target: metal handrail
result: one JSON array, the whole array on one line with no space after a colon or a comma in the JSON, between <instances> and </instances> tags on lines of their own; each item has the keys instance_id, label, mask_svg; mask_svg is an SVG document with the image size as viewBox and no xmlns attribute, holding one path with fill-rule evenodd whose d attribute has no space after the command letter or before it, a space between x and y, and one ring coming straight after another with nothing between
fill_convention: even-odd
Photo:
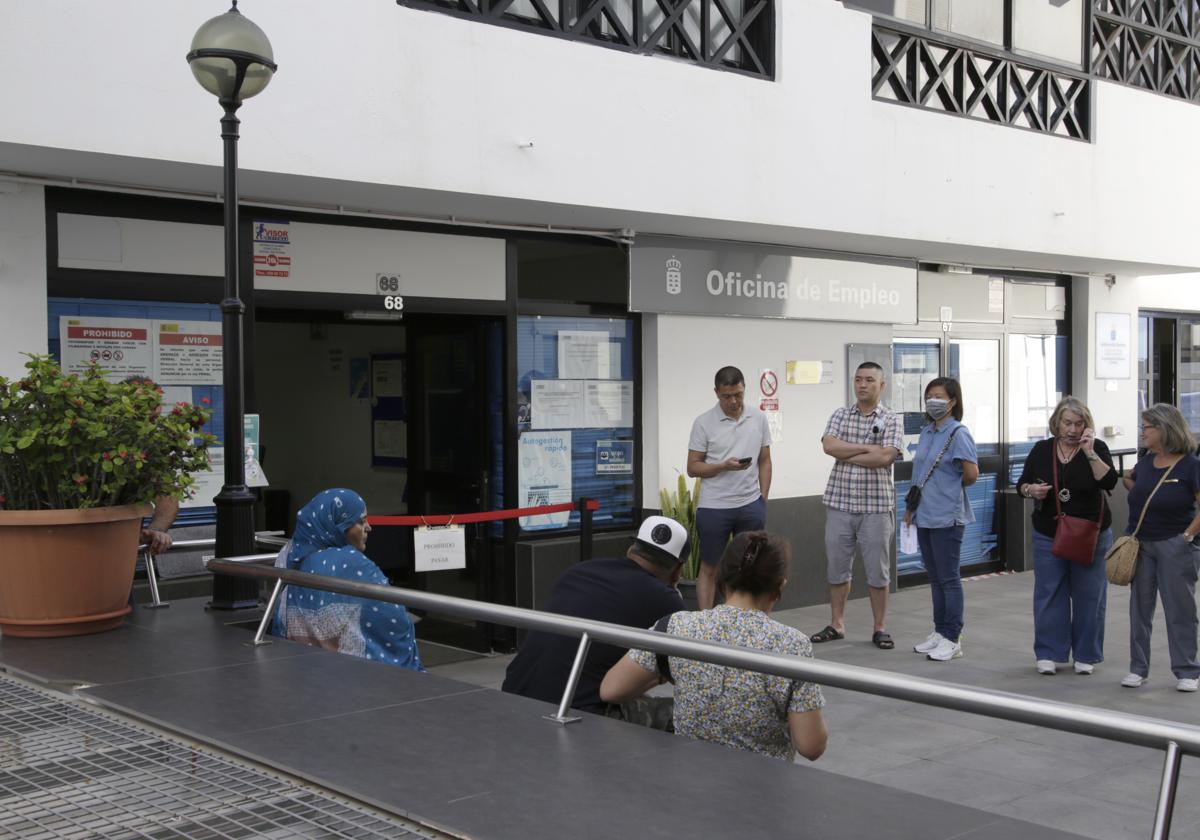
<instances>
[{"instance_id":1,"label":"metal handrail","mask_svg":"<svg viewBox=\"0 0 1200 840\"><path fill-rule=\"evenodd\" d=\"M208 561L209 571L276 582L259 631L259 638L271 616L284 583L506 625L576 637L582 641L555 720L563 724L579 719L565 717L589 643L597 641L862 692L1166 751L1152 840L1168 838L1182 754L1200 755L1200 727L1104 709L1033 698L1029 696L938 681L876 669L760 651L597 621L377 584L372 584L253 564L274 555L256 555L239 558L219 558Z\"/></svg>"},{"instance_id":2,"label":"metal handrail","mask_svg":"<svg viewBox=\"0 0 1200 840\"><path fill-rule=\"evenodd\" d=\"M146 609L156 609L170 607L170 602L161 600L156 567L156 558L170 552L181 549L215 548L216 542L215 537L185 540L173 540L171 546L164 552L156 555L147 544L139 547L139 555L143 562L152 599L150 603L142 606ZM267 545L283 545L287 542L283 531L264 531L255 533L256 543Z\"/></svg>"}]
</instances>

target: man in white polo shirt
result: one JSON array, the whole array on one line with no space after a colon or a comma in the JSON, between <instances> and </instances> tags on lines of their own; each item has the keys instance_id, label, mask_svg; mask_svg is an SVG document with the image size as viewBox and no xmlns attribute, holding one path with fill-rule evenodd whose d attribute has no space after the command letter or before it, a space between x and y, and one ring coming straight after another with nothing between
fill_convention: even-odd
<instances>
[{"instance_id":1,"label":"man in white polo shirt","mask_svg":"<svg viewBox=\"0 0 1200 840\"><path fill-rule=\"evenodd\" d=\"M714 605L717 573L722 554L730 538L740 532L765 529L766 503L771 481L770 432L766 418L760 411L744 406L745 384L742 372L737 367L727 366L717 371L714 382L718 404L695 419L691 430L686 474L702 479L696 519L701 561L697 589L698 608L707 609Z\"/></svg>"}]
</instances>

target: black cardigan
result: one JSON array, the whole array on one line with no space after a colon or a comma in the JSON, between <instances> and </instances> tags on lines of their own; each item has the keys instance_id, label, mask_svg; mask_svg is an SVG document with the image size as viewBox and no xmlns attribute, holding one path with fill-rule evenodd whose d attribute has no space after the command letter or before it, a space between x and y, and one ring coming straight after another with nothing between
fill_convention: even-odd
<instances>
[{"instance_id":1,"label":"black cardigan","mask_svg":"<svg viewBox=\"0 0 1200 840\"><path fill-rule=\"evenodd\" d=\"M1063 514L1093 519L1097 517L1101 490L1110 491L1116 486L1118 478L1108 447L1103 441L1095 440L1094 453L1111 468L1099 482L1094 478L1090 462L1081 448L1067 465L1059 464L1058 475L1060 488L1065 487L1071 492L1071 499L1061 505ZM1037 442L1026 459L1017 488L1025 484L1043 481L1047 484L1053 484L1053 460L1055 456L1055 438L1051 438ZM1054 537L1056 529L1056 506L1052 489L1044 501L1036 502L1031 522L1036 531L1048 537ZM1101 530L1111 527L1111 510L1106 502Z\"/></svg>"}]
</instances>

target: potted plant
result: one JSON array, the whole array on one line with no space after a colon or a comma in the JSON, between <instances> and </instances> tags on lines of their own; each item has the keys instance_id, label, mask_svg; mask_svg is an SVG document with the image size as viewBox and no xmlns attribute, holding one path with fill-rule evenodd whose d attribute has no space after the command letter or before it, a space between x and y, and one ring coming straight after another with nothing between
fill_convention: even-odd
<instances>
[{"instance_id":1,"label":"potted plant","mask_svg":"<svg viewBox=\"0 0 1200 840\"><path fill-rule=\"evenodd\" d=\"M9 380L0 376L0 631L11 636L61 636L103 631L119 626L130 609L128 599L136 563L141 520L157 497L187 498L194 481L190 473L209 468L206 447L216 439L201 430L209 415L203 407L180 403L163 412L161 390L148 381L109 382L95 364L82 375L66 375L51 356L29 355L24 378Z\"/></svg>"},{"instance_id":2,"label":"potted plant","mask_svg":"<svg viewBox=\"0 0 1200 840\"><path fill-rule=\"evenodd\" d=\"M684 567L680 584L680 590L689 606L694 608L697 604L695 589L695 582L699 572L699 540L696 525L696 512L699 496L701 479L696 477L692 490L688 489L685 477L680 474L675 492L670 492L664 487L660 492L660 503L663 515L675 520L688 529L690 552Z\"/></svg>"}]
</instances>

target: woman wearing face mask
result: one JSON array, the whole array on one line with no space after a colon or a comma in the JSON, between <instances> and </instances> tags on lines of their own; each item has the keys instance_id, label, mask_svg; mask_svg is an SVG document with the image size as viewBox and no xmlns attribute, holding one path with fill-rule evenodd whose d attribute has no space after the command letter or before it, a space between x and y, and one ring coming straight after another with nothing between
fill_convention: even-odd
<instances>
[{"instance_id":1,"label":"woman wearing face mask","mask_svg":"<svg viewBox=\"0 0 1200 840\"><path fill-rule=\"evenodd\" d=\"M931 422L922 429L913 463L913 482L921 487L919 503L915 510L906 510L904 524L916 526L922 561L929 577L933 608L934 630L925 640L913 649L936 661L947 661L963 656L959 638L963 625L964 600L959 567L961 546L965 525L975 520L964 490L979 478L978 460L974 441L968 429L960 423L963 413L960 385L954 378L941 377L930 381L924 390L926 416Z\"/></svg>"},{"instance_id":2,"label":"woman wearing face mask","mask_svg":"<svg viewBox=\"0 0 1200 840\"><path fill-rule=\"evenodd\" d=\"M1051 438L1037 442L1027 457L1017 487L1019 494L1037 501L1032 515L1034 562L1034 649L1038 674L1056 674L1057 664L1073 660L1076 674L1092 674L1095 664L1102 662L1107 590L1104 557L1113 542L1110 511L1103 501L1104 492L1113 490L1118 479L1106 443L1095 439L1093 418L1085 403L1069 395L1060 402L1048 420ZM1090 566L1053 554L1059 510L1065 515L1098 522L1100 530Z\"/></svg>"}]
</instances>

